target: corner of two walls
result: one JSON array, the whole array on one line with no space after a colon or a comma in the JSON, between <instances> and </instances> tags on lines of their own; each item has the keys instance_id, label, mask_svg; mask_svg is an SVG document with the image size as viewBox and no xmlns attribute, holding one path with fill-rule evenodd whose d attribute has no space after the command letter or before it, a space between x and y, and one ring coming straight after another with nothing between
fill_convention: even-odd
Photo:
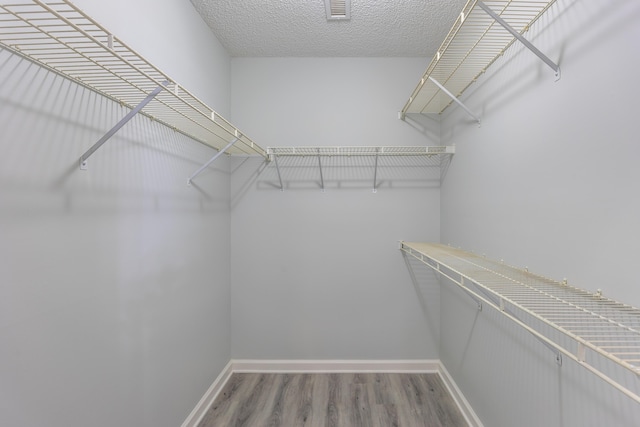
<instances>
[{"instance_id":1,"label":"corner of two walls","mask_svg":"<svg viewBox=\"0 0 640 427\"><path fill-rule=\"evenodd\" d=\"M186 178L216 152L142 116L137 116L88 159L88 171L79 171L78 157L126 114L127 109L5 50L0 50L0 152L0 344L0 425L68 426L88 423L97 426L131 425L179 426L230 359L229 164L224 158L188 187ZM213 106L228 110L229 56L203 56L201 52L216 42L197 14L180 17L186 28L158 25L188 10L181 1L164 2L162 8L141 2L91 2L77 0L78 5L105 26L136 49ZM171 63L180 64L181 51L174 46L188 42L199 46L202 67L166 69ZM189 68L204 69L215 63L219 70L206 78L195 77L195 89L189 86ZM144 23L153 23L153 32Z\"/></svg>"},{"instance_id":2,"label":"corner of two walls","mask_svg":"<svg viewBox=\"0 0 640 427\"><path fill-rule=\"evenodd\" d=\"M640 5L632 1L557 0L525 36L552 59L559 61L563 77L555 83L553 71L523 47L514 44L462 97L467 106L481 115L482 123L479 128L458 108L444 114L442 125L443 144L455 143L457 152L442 186L442 241L495 258L557 280L568 278L569 283L595 292L599 288L607 296L638 307L640 303L638 288L634 283L640 235L638 193L640 146L637 142L637 70L640 64L638 52ZM441 290L442 312L441 359L486 425L505 426L525 426L634 425L640 416L638 405L572 362L557 367L553 353L493 311L478 312L473 301L445 284Z\"/></svg>"}]
</instances>

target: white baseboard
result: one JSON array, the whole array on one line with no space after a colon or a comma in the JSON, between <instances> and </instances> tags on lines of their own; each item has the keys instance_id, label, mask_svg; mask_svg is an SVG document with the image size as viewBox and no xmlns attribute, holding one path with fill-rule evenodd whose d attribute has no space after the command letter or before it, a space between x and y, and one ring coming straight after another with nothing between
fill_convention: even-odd
<instances>
[{"instance_id":1,"label":"white baseboard","mask_svg":"<svg viewBox=\"0 0 640 427\"><path fill-rule=\"evenodd\" d=\"M241 372L245 373L252 372L291 373L324 373L347 372L422 372L433 373L438 372L440 364L439 360L232 360L233 366L233 372Z\"/></svg>"},{"instance_id":2,"label":"white baseboard","mask_svg":"<svg viewBox=\"0 0 640 427\"><path fill-rule=\"evenodd\" d=\"M215 380L183 423L181 427L196 427L201 421L232 374L233 359L229 361L229 362Z\"/></svg>"},{"instance_id":3,"label":"white baseboard","mask_svg":"<svg viewBox=\"0 0 640 427\"><path fill-rule=\"evenodd\" d=\"M376 372L399 373L438 373L468 422L470 427L483 427L483 425L445 368L439 360L260 360L232 359L223 370L182 425L182 427L197 427L217 396L233 373L319 373L358 372L365 373Z\"/></svg>"},{"instance_id":4,"label":"white baseboard","mask_svg":"<svg viewBox=\"0 0 640 427\"><path fill-rule=\"evenodd\" d=\"M483 424L464 396L443 364L438 360L439 368L439 373L449 392L459 407L468 423L472 427L483 427Z\"/></svg>"}]
</instances>

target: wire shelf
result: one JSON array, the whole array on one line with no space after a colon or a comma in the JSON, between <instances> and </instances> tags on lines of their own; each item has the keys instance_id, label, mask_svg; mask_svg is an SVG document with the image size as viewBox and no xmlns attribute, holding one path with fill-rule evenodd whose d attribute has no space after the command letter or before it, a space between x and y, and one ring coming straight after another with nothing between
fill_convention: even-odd
<instances>
[{"instance_id":1,"label":"wire shelf","mask_svg":"<svg viewBox=\"0 0 640 427\"><path fill-rule=\"evenodd\" d=\"M146 115L200 142L219 150L237 137L237 143L227 150L227 154L258 154L266 157L266 151L256 144L202 101L181 86L67 0L46 2L38 0L12 4L0 4L0 45L105 96L131 108L137 105L158 87L164 88L141 112Z\"/></svg>"},{"instance_id":2,"label":"wire shelf","mask_svg":"<svg viewBox=\"0 0 640 427\"><path fill-rule=\"evenodd\" d=\"M477 299L489 304L518 322L547 345L576 361L639 403L640 399L638 393L628 389L597 368L594 363L595 355L599 355L635 374L637 379L640 374L640 309L603 297L600 292L594 293L537 275L521 269L471 253L440 244L401 242L401 250L414 257L457 284ZM522 321L515 315L516 311L524 314L568 338L571 345L553 338L540 327ZM593 352L587 354L586 348Z\"/></svg>"},{"instance_id":3,"label":"wire shelf","mask_svg":"<svg viewBox=\"0 0 640 427\"><path fill-rule=\"evenodd\" d=\"M381 156L423 156L446 155L451 155L455 153L455 146L329 146L327 147L273 147L267 148L267 152L270 156L274 155L281 156Z\"/></svg>"},{"instance_id":4,"label":"wire shelf","mask_svg":"<svg viewBox=\"0 0 640 427\"><path fill-rule=\"evenodd\" d=\"M453 100L439 88L429 77L433 78L445 87L454 96L459 97L516 39L481 8L478 4L478 0L469 0L465 6L416 87L402 109L402 113L442 113ZM499 16L511 25L513 29L522 35L556 0L497 0L484 3Z\"/></svg>"},{"instance_id":5,"label":"wire shelf","mask_svg":"<svg viewBox=\"0 0 640 427\"><path fill-rule=\"evenodd\" d=\"M404 178L410 180L418 181L428 179L425 175L415 176L415 172L429 169L437 172L437 181L441 180L447 170L455 151L455 146L324 146L320 147L273 147L267 148L268 160L272 163L277 174L277 185L281 190L285 190L285 182L293 178L300 179L302 171L310 171L317 168L320 188L325 191L325 182L337 182L359 180L370 181L375 193L380 182L378 174L379 170L384 169L386 173L390 170L401 169L405 171ZM285 176L285 172L295 171L295 177L290 174ZM393 177L389 174L384 174L387 180ZM410 170L414 175L408 174ZM350 172L346 173L347 168Z\"/></svg>"}]
</instances>

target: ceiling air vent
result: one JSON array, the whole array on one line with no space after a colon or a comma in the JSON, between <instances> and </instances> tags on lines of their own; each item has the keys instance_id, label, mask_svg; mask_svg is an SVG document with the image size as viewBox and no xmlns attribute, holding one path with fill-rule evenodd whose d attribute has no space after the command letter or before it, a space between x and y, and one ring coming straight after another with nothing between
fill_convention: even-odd
<instances>
[{"instance_id":1,"label":"ceiling air vent","mask_svg":"<svg viewBox=\"0 0 640 427\"><path fill-rule=\"evenodd\" d=\"M325 6L326 10L327 20L350 20L350 0L325 0Z\"/></svg>"}]
</instances>

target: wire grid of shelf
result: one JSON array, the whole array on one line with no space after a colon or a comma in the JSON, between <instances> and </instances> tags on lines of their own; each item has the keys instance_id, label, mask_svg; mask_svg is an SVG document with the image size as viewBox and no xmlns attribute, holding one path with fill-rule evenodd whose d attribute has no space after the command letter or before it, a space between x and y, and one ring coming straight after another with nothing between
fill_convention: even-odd
<instances>
[{"instance_id":1,"label":"wire grid of shelf","mask_svg":"<svg viewBox=\"0 0 640 427\"><path fill-rule=\"evenodd\" d=\"M273 165L277 180L276 186L283 190L286 182L316 182L316 178L321 189L325 191L325 182L341 183L337 186L342 187L342 182L371 182L374 193L380 181L379 171L384 170L384 180L395 180L413 182L426 181L441 181L455 152L455 146L309 146L307 147L267 147L268 159Z\"/></svg>"},{"instance_id":2,"label":"wire grid of shelf","mask_svg":"<svg viewBox=\"0 0 640 427\"><path fill-rule=\"evenodd\" d=\"M227 150L227 154L256 154L266 157L266 151L241 132L202 101L181 86L67 0L47 2L36 0L0 4L0 45L107 97L131 108L137 105L158 87L165 87L141 112L146 115L202 143L219 150L238 137L237 143Z\"/></svg>"},{"instance_id":3,"label":"wire grid of shelf","mask_svg":"<svg viewBox=\"0 0 640 427\"><path fill-rule=\"evenodd\" d=\"M572 340L576 345L573 349L559 343L549 343L557 350L577 361L639 403L640 397L637 393L627 389L593 366L586 355L587 348L635 374L640 376L640 309L604 297L599 293L594 293L540 276L521 269L462 250L435 243L413 243L401 242L401 250L414 257L438 272L446 274L449 279L502 312L515 307ZM476 293L468 284L472 284L482 292ZM542 340L551 341L549 337L541 336ZM531 330L534 335L543 333ZM445 268L453 274L444 273Z\"/></svg>"},{"instance_id":4,"label":"wire grid of shelf","mask_svg":"<svg viewBox=\"0 0 640 427\"><path fill-rule=\"evenodd\" d=\"M478 0L470 0L464 7L447 36L427 68L423 76L402 109L402 113L442 113L453 100L428 78L433 78L441 84L450 92L458 98L516 39L483 10L478 5ZM525 33L534 22L553 4L555 0L493 0L483 2L521 34Z\"/></svg>"},{"instance_id":5,"label":"wire grid of shelf","mask_svg":"<svg viewBox=\"0 0 640 427\"><path fill-rule=\"evenodd\" d=\"M267 155L272 156L362 156L422 156L451 155L455 153L455 146L327 146L325 147L271 147L267 148Z\"/></svg>"}]
</instances>

